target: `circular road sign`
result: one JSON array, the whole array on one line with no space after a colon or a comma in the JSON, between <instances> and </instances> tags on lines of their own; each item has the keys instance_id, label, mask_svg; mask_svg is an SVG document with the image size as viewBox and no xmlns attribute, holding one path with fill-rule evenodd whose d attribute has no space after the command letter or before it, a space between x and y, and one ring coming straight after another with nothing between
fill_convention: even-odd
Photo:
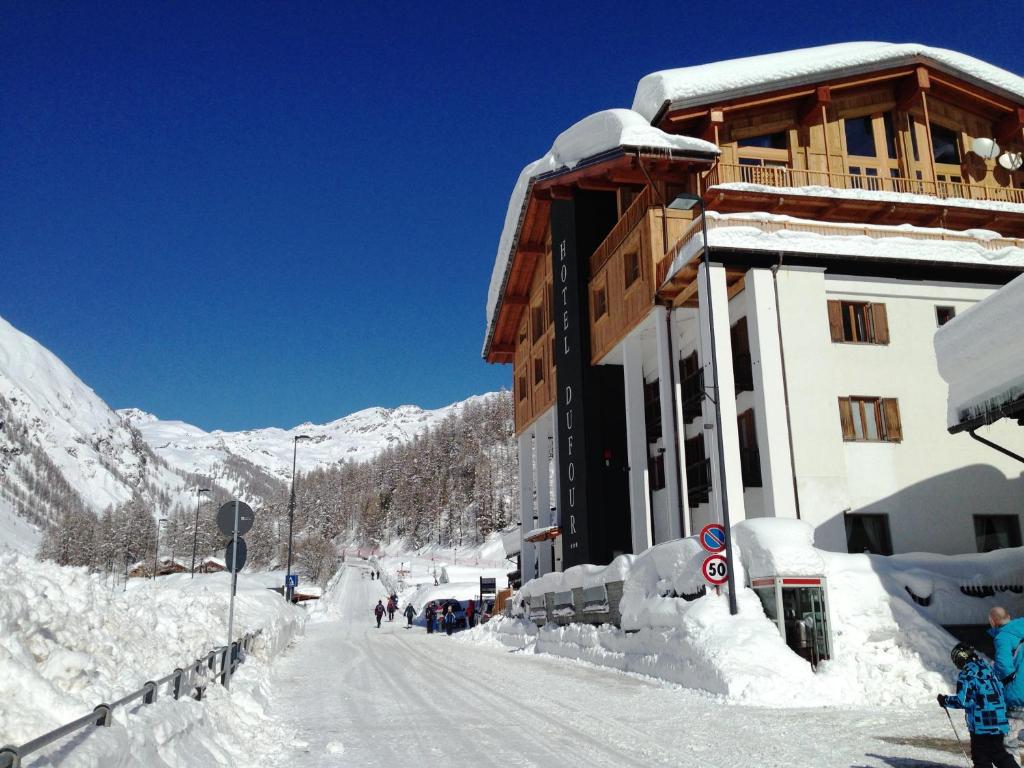
<instances>
[{"instance_id":1,"label":"circular road sign","mask_svg":"<svg viewBox=\"0 0 1024 768\"><path fill-rule=\"evenodd\" d=\"M702 564L702 576L712 585L719 586L726 583L728 579L728 563L724 556L718 554L714 554L707 557Z\"/></svg>"},{"instance_id":2,"label":"circular road sign","mask_svg":"<svg viewBox=\"0 0 1024 768\"><path fill-rule=\"evenodd\" d=\"M236 557L234 550L235 541L229 542L225 551L225 561L227 570L232 573L238 573L245 564L247 556L247 546L244 539L238 537L237 542L238 549Z\"/></svg>"},{"instance_id":3,"label":"circular road sign","mask_svg":"<svg viewBox=\"0 0 1024 768\"><path fill-rule=\"evenodd\" d=\"M226 536L232 536L234 532L235 508L236 502L232 501L224 504L217 511L216 518L219 530ZM244 535L252 528L254 517L254 512L245 502L237 502L238 508L238 535Z\"/></svg>"},{"instance_id":4,"label":"circular road sign","mask_svg":"<svg viewBox=\"0 0 1024 768\"><path fill-rule=\"evenodd\" d=\"M699 540L702 547L710 553L717 553L722 552L725 548L725 530L723 526L716 523L705 525L699 535Z\"/></svg>"}]
</instances>

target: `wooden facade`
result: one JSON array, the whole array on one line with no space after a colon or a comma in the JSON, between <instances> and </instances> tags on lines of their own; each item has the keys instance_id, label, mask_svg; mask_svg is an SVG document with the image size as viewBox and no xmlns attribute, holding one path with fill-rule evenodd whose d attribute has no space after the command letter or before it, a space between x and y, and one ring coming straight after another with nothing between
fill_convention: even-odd
<instances>
[{"instance_id":1,"label":"wooden facade","mask_svg":"<svg viewBox=\"0 0 1024 768\"><path fill-rule=\"evenodd\" d=\"M718 161L620 156L535 185L522 212L517 243L485 356L491 362L513 362L517 433L522 431L555 403L550 236L547 217L551 197L571 196L574 188L618 192L619 220L588 260L591 363L601 362L658 302L693 307L696 301L696 264L687 265L665 284L675 253L700 230L688 213L664 208L678 192L700 192L708 209L724 213L759 212L786 214L811 222L759 222L758 226L812 231L820 221L850 225L905 224L956 230L986 228L1005 236L991 245L1018 244L1024 236L1024 213L1004 203L1024 205L1024 168L1011 172L971 151L976 138L994 138L1004 152L1024 153L1024 105L922 63L771 92L765 92L674 110L670 104L654 120L663 131L707 139L720 147ZM743 268L726 269L730 297L743 289ZM916 197L899 200L873 193L910 193ZM902 236L928 238L926 233L905 232ZM729 226L729 221L717 220L713 226Z\"/></svg>"}]
</instances>

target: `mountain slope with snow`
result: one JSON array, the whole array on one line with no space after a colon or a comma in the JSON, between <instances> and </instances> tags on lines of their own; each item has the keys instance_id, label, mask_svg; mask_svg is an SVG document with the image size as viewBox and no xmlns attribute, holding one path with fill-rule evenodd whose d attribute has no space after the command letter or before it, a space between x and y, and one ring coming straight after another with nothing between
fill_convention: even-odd
<instances>
[{"instance_id":1,"label":"mountain slope with snow","mask_svg":"<svg viewBox=\"0 0 1024 768\"><path fill-rule=\"evenodd\" d=\"M324 425L306 423L289 430L275 428L255 429L236 432L217 431L209 432L181 421L165 421L137 409L127 409L120 412L124 419L138 430L152 450L171 465L190 472L209 475L232 456L245 460L271 475L286 480L291 477L294 437L304 435L312 438L299 446L296 454L297 468L301 473L347 461L361 462L372 458L389 446L411 440L478 397L433 410L425 410L413 405L405 405L392 409L376 407L363 410Z\"/></svg>"}]
</instances>

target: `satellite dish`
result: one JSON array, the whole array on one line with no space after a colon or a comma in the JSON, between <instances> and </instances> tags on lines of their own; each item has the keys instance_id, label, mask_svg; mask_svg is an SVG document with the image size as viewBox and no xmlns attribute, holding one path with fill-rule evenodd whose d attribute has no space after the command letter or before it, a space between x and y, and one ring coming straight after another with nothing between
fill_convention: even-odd
<instances>
[{"instance_id":1,"label":"satellite dish","mask_svg":"<svg viewBox=\"0 0 1024 768\"><path fill-rule=\"evenodd\" d=\"M1016 171L1024 165L1024 156L1020 153L1013 153L1007 152L999 156L998 163L1001 167L1008 171Z\"/></svg>"},{"instance_id":2,"label":"satellite dish","mask_svg":"<svg viewBox=\"0 0 1024 768\"><path fill-rule=\"evenodd\" d=\"M972 140L972 151L977 155L985 159L992 159L997 157L1000 152L1000 147L992 138L979 137Z\"/></svg>"}]
</instances>

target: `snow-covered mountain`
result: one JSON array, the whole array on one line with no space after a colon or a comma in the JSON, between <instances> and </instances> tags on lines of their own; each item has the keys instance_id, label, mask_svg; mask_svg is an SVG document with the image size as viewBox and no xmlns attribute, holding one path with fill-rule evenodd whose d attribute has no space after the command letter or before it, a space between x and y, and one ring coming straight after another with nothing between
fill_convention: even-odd
<instances>
[{"instance_id":1,"label":"snow-covered mountain","mask_svg":"<svg viewBox=\"0 0 1024 768\"><path fill-rule=\"evenodd\" d=\"M40 536L39 526L56 519L61 511L78 508L97 512L140 495L156 511L165 511L175 504L193 505L195 486L219 487L254 503L285 493L291 470L293 437L307 434L311 439L298 445L298 468L303 472L349 460L366 461L388 446L413 438L475 398L430 412L408 404L395 409L371 408L324 425L304 424L289 430L270 428L237 432L207 431L180 421L165 421L137 409L114 411L51 352L0 317L0 545L33 553Z\"/></svg>"},{"instance_id":2,"label":"snow-covered mountain","mask_svg":"<svg viewBox=\"0 0 1024 768\"><path fill-rule=\"evenodd\" d=\"M299 444L296 457L298 471L304 472L346 461L364 461L372 458L388 446L410 440L468 403L479 399L475 397L435 410L425 410L413 405L405 405L391 409L376 407L363 410L323 425L306 423L289 430L275 428L255 429L236 432L217 431L209 432L180 421L165 421L138 409L126 409L119 412L126 421L137 429L154 452L173 466L193 473L210 474L232 457L240 458L285 481L291 477L294 437L301 435L311 438Z\"/></svg>"},{"instance_id":3,"label":"snow-covered mountain","mask_svg":"<svg viewBox=\"0 0 1024 768\"><path fill-rule=\"evenodd\" d=\"M38 526L54 519L61 510L84 507L95 512L126 501L138 493L155 507L165 507L190 494L188 478L157 458L134 430L52 353L0 317L0 459L0 540L20 549L30 549L38 538Z\"/></svg>"}]
</instances>

